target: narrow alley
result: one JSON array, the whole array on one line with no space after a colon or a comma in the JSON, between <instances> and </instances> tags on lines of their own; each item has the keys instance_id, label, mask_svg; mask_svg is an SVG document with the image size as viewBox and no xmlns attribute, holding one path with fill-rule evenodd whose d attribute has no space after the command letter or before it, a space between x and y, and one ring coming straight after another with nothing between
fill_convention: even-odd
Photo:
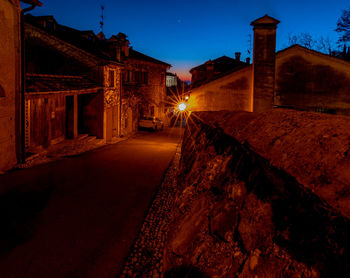
<instances>
[{"instance_id":1,"label":"narrow alley","mask_svg":"<svg viewBox=\"0 0 350 278\"><path fill-rule=\"evenodd\" d=\"M2 249L0 255L0 277L115 277L120 271L124 260L141 226L157 187L161 184L163 176L173 157L182 135L182 129L174 128L154 133L142 132L131 139L95 150L84 154L31 168L12 172L6 175L0 176L1 191L0 202L0 212L2 221L0 234Z\"/></svg>"}]
</instances>

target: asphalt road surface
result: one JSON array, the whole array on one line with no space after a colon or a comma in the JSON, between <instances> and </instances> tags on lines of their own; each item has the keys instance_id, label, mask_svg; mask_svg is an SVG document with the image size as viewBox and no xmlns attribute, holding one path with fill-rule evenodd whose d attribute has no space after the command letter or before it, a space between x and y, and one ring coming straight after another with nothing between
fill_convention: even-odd
<instances>
[{"instance_id":1,"label":"asphalt road surface","mask_svg":"<svg viewBox=\"0 0 350 278\"><path fill-rule=\"evenodd\" d=\"M158 132L142 132L133 138L80 155L28 169L15 171L0 177L0 277L33 277L37 278L74 277L116 277L121 270L124 261L141 226L153 197L175 153L177 145L181 140L182 131L179 127Z\"/></svg>"}]
</instances>

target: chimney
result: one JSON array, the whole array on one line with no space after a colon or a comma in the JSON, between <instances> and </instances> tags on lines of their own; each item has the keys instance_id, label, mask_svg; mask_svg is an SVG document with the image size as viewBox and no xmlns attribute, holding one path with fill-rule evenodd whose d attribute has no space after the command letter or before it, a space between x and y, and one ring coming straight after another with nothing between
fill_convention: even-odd
<instances>
[{"instance_id":1,"label":"chimney","mask_svg":"<svg viewBox=\"0 0 350 278\"><path fill-rule=\"evenodd\" d=\"M115 58L120 62L122 61L124 57L128 57L129 55L129 40L125 39L128 37L126 35L122 33L118 33L118 36L112 35L108 41L109 42L110 52L114 58Z\"/></svg>"},{"instance_id":2,"label":"chimney","mask_svg":"<svg viewBox=\"0 0 350 278\"><path fill-rule=\"evenodd\" d=\"M118 44L115 49L115 55L116 53L115 59L116 57L117 61L121 61L121 48Z\"/></svg>"},{"instance_id":3,"label":"chimney","mask_svg":"<svg viewBox=\"0 0 350 278\"><path fill-rule=\"evenodd\" d=\"M214 74L214 62L212 60L208 60L210 61L206 62L206 79L209 80L213 78Z\"/></svg>"},{"instance_id":4,"label":"chimney","mask_svg":"<svg viewBox=\"0 0 350 278\"><path fill-rule=\"evenodd\" d=\"M117 61L121 61L121 43L120 41L116 36L112 35L110 39L108 40L109 44L110 52L111 53L113 57L117 59Z\"/></svg>"},{"instance_id":5,"label":"chimney","mask_svg":"<svg viewBox=\"0 0 350 278\"><path fill-rule=\"evenodd\" d=\"M250 64L250 57L247 57L246 59L246 63L249 64Z\"/></svg>"},{"instance_id":6,"label":"chimney","mask_svg":"<svg viewBox=\"0 0 350 278\"><path fill-rule=\"evenodd\" d=\"M124 56L124 57L128 57L129 55L129 45L130 43L128 39L127 41L127 36L123 33L119 32L121 33L118 33L117 38L120 40L121 44L121 50Z\"/></svg>"},{"instance_id":7,"label":"chimney","mask_svg":"<svg viewBox=\"0 0 350 278\"><path fill-rule=\"evenodd\" d=\"M241 52L235 52L235 57L236 61L240 61Z\"/></svg>"},{"instance_id":8,"label":"chimney","mask_svg":"<svg viewBox=\"0 0 350 278\"><path fill-rule=\"evenodd\" d=\"M123 46L123 52L125 57L128 57L129 55L129 42L127 39L125 43Z\"/></svg>"},{"instance_id":9,"label":"chimney","mask_svg":"<svg viewBox=\"0 0 350 278\"><path fill-rule=\"evenodd\" d=\"M253 105L252 110L255 112L265 111L273 108L274 102L275 65L276 32L279 21L267 15L266 15L250 23L254 27L253 58Z\"/></svg>"}]
</instances>

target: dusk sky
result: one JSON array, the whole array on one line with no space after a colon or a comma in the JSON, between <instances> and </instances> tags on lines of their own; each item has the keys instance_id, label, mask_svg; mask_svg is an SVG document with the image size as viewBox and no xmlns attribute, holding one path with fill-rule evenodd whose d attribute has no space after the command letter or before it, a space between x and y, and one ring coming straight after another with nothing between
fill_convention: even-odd
<instances>
[{"instance_id":1,"label":"dusk sky","mask_svg":"<svg viewBox=\"0 0 350 278\"><path fill-rule=\"evenodd\" d=\"M81 30L92 30L96 33L100 32L100 18L101 12L100 5L104 5L104 32L107 38L119 32L125 33L134 49L172 65L171 72L175 72L183 79L190 80L189 69L210 59L214 59L223 55L234 57L234 52L241 51L243 60L248 56L247 51L249 47L249 37L252 33L251 21L267 14L281 21L277 30L277 50L285 48L288 42L288 34L309 33L316 39L321 36L328 37L335 43L337 39L337 34L334 30L343 9L348 9L350 4L348 0L296 0L292 1L254 0L217 0L213 1L203 0L188 1L184 0L173 1L161 0L131 0L127 1L99 0L76 0L72 1L62 0L42 0L44 6L36 8L32 15L53 15L59 23Z\"/></svg>"}]
</instances>

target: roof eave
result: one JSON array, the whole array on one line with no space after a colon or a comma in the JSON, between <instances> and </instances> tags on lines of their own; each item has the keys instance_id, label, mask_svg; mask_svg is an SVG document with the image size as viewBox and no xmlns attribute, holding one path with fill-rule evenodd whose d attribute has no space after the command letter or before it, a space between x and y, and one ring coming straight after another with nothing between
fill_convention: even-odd
<instances>
[{"instance_id":1,"label":"roof eave","mask_svg":"<svg viewBox=\"0 0 350 278\"><path fill-rule=\"evenodd\" d=\"M21 2L35 6L37 6L41 7L42 5L42 3L40 1L36 0L20 0Z\"/></svg>"}]
</instances>

